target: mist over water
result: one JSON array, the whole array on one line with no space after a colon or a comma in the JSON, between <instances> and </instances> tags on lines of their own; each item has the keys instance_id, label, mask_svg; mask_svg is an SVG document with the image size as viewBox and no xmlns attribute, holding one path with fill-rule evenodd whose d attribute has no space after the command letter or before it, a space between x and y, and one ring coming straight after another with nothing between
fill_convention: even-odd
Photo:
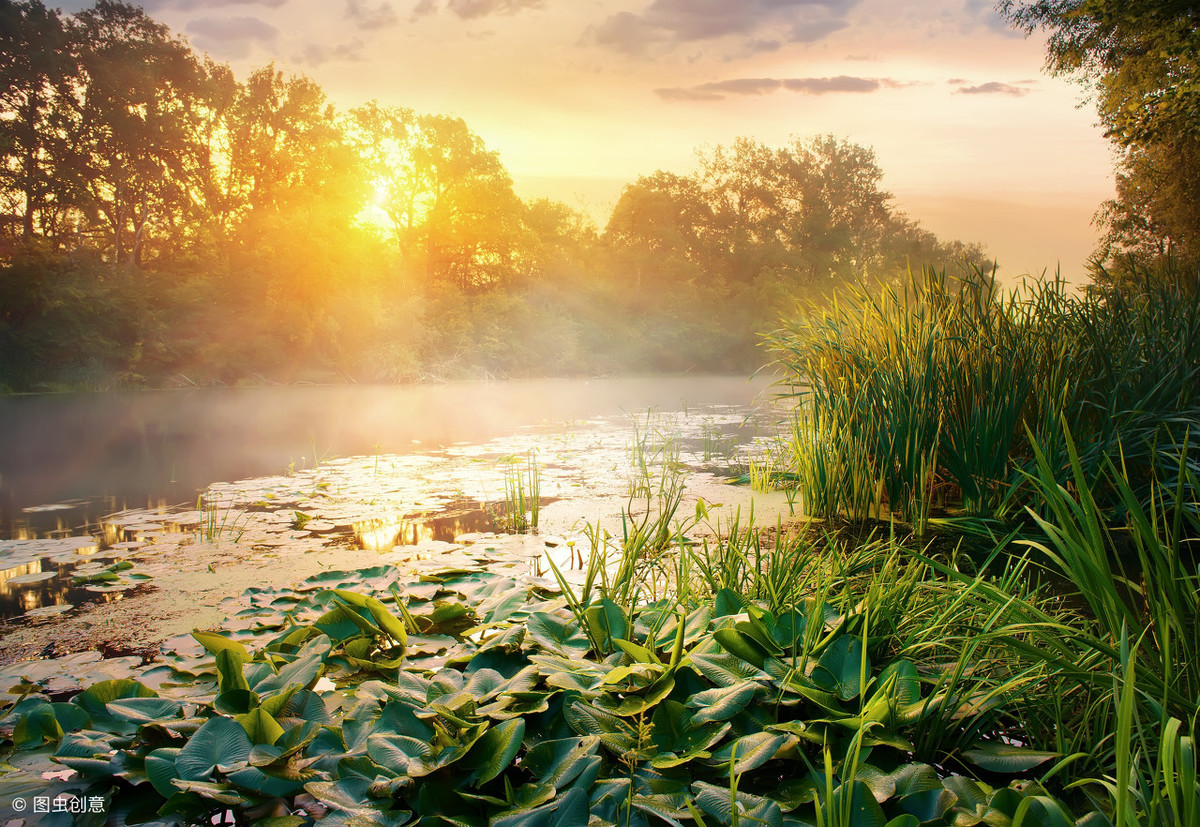
<instances>
[{"instance_id":1,"label":"mist over water","mask_svg":"<svg viewBox=\"0 0 1200 827\"><path fill-rule=\"evenodd\" d=\"M28 512L23 509L104 498L103 509L192 502L212 482L275 474L337 456L435 450L442 445L482 441L530 426L550 426L601 415L677 410L696 404L749 404L770 382L738 376L511 381L407 386L306 386L5 397L0 400L0 535L10 537L16 520L48 521L81 522L68 508Z\"/></svg>"}]
</instances>

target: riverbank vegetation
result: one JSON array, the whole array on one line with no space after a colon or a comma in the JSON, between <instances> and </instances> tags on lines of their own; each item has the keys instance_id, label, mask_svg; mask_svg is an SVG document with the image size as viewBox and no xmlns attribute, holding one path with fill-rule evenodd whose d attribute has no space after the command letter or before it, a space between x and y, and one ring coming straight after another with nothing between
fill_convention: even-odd
<instances>
[{"instance_id":1,"label":"riverbank vegetation","mask_svg":"<svg viewBox=\"0 0 1200 827\"><path fill-rule=\"evenodd\" d=\"M70 16L49 10L38 0L0 2L3 94L0 98L0 386L16 391L291 381L399 381L651 371L747 371L757 367L756 335L769 330L797 296L823 295L856 278L884 281L902 276L908 261L954 267L959 258L986 265L979 247L941 241L892 207L872 151L830 135L770 147L749 138L702 150L693 172L655 172L627 185L604 226L562 202L520 199L502 160L462 119L372 103L337 109L313 80L265 66L240 80L134 7L106 0Z\"/></svg>"}]
</instances>

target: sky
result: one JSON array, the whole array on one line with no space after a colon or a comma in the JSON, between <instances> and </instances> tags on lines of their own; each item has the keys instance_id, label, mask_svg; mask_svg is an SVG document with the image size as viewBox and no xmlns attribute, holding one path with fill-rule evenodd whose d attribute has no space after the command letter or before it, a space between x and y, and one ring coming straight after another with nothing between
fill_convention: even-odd
<instances>
[{"instance_id":1,"label":"sky","mask_svg":"<svg viewBox=\"0 0 1200 827\"><path fill-rule=\"evenodd\" d=\"M695 149L748 137L773 146L828 133L874 149L895 207L943 238L981 242L1000 263L1002 277L1060 269L1068 279L1079 280L1098 237L1091 216L1112 193L1113 155L1080 84L1044 73L1045 38L1012 31L995 12L992 0L145 0L144 10L242 77L266 63L314 78L340 108L371 101L460 117L500 155L522 197L553 197L590 213L601 227L624 185L661 169L683 174L695 169Z\"/></svg>"}]
</instances>

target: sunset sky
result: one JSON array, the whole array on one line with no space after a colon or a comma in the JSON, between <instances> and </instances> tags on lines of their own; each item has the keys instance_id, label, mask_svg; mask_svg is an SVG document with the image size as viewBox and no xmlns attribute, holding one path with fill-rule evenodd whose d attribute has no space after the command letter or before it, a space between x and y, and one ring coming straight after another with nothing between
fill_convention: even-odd
<instances>
[{"instance_id":1,"label":"sunset sky","mask_svg":"<svg viewBox=\"0 0 1200 827\"><path fill-rule=\"evenodd\" d=\"M1044 40L1011 31L994 13L991 0L147 0L146 11L241 76L268 62L316 79L339 107L371 100L462 117L502 158L523 197L550 196L587 210L602 224L625 183L660 169L684 173L693 168L695 147L748 136L771 145L828 132L874 148L897 207L943 237L983 242L1009 276L1061 266L1066 276L1079 277L1097 236L1090 223L1095 208L1112 193L1112 156L1079 85L1043 74Z\"/></svg>"}]
</instances>

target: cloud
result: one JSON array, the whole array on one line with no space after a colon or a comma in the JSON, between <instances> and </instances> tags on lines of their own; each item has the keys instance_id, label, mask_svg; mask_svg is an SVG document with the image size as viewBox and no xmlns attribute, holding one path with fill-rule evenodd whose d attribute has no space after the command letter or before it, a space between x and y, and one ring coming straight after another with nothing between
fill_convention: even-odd
<instances>
[{"instance_id":1,"label":"cloud","mask_svg":"<svg viewBox=\"0 0 1200 827\"><path fill-rule=\"evenodd\" d=\"M734 36L765 42L783 38L792 42L815 42L848 25L847 14L860 0L742 0L736 3L725 0L654 0L644 13L618 12L585 32L584 41L633 55L646 55L652 46L658 45L668 49L680 44Z\"/></svg>"},{"instance_id":2,"label":"cloud","mask_svg":"<svg viewBox=\"0 0 1200 827\"><path fill-rule=\"evenodd\" d=\"M1013 27L997 10L995 0L967 0L964 4L964 11L967 16L968 24L964 29L969 30L971 26L982 27L991 31L1013 37L1024 37L1024 32Z\"/></svg>"},{"instance_id":3,"label":"cloud","mask_svg":"<svg viewBox=\"0 0 1200 827\"><path fill-rule=\"evenodd\" d=\"M357 37L348 42L332 46L310 42L304 48L299 59L303 62L313 66L317 66L331 61L358 62L365 60L363 53L364 42Z\"/></svg>"},{"instance_id":4,"label":"cloud","mask_svg":"<svg viewBox=\"0 0 1200 827\"><path fill-rule=\"evenodd\" d=\"M445 7L464 21L495 15L513 15L528 9L544 8L544 0L446 0ZM413 8L411 19L415 20L435 13L438 8L438 0L420 0Z\"/></svg>"},{"instance_id":5,"label":"cloud","mask_svg":"<svg viewBox=\"0 0 1200 827\"><path fill-rule=\"evenodd\" d=\"M999 94L1019 97L1028 94L1031 90L1028 86L1031 81L1023 81L1024 87L1000 82L993 81L973 86L961 86L955 91L959 94L983 95L990 94Z\"/></svg>"},{"instance_id":6,"label":"cloud","mask_svg":"<svg viewBox=\"0 0 1200 827\"><path fill-rule=\"evenodd\" d=\"M273 43L279 35L279 30L274 26L256 17L244 16L227 17L209 17L192 20L186 24L185 30L194 46L217 57L230 58L240 58L247 57L256 43Z\"/></svg>"},{"instance_id":7,"label":"cloud","mask_svg":"<svg viewBox=\"0 0 1200 827\"><path fill-rule=\"evenodd\" d=\"M141 4L147 12L162 8L171 8L188 10L193 9L209 9L234 6L262 6L270 8L277 8L286 4L289 0L146 0Z\"/></svg>"},{"instance_id":8,"label":"cloud","mask_svg":"<svg viewBox=\"0 0 1200 827\"><path fill-rule=\"evenodd\" d=\"M346 17L361 29L371 30L390 27L396 25L399 21L397 14L391 3L386 1L373 8L368 5L364 0L347 0L346 7Z\"/></svg>"},{"instance_id":9,"label":"cloud","mask_svg":"<svg viewBox=\"0 0 1200 827\"><path fill-rule=\"evenodd\" d=\"M410 16L411 21L434 14L437 10L437 0L420 0L413 9Z\"/></svg>"},{"instance_id":10,"label":"cloud","mask_svg":"<svg viewBox=\"0 0 1200 827\"><path fill-rule=\"evenodd\" d=\"M723 100L730 96L758 96L782 90L803 94L816 95L845 93L860 94L875 92L885 88L901 88L909 84L886 78L863 78L842 75L834 77L802 78L744 78L705 83L691 87L658 88L653 91L661 98L670 101L712 101Z\"/></svg>"}]
</instances>

